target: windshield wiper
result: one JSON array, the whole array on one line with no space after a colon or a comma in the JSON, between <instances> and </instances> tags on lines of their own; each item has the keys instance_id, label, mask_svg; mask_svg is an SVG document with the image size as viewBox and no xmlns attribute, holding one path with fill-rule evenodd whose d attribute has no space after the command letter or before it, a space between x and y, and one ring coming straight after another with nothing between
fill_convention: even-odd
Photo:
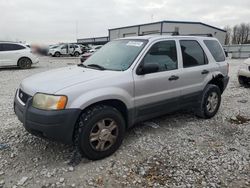
<instances>
[{"instance_id":1,"label":"windshield wiper","mask_svg":"<svg viewBox=\"0 0 250 188\"><path fill-rule=\"evenodd\" d=\"M89 67L94 67L99 69L100 70L105 70L107 69L102 66L97 64L90 64L86 66Z\"/></svg>"},{"instance_id":2,"label":"windshield wiper","mask_svg":"<svg viewBox=\"0 0 250 188\"><path fill-rule=\"evenodd\" d=\"M77 65L77 66L87 68L87 66L82 63L78 64Z\"/></svg>"}]
</instances>

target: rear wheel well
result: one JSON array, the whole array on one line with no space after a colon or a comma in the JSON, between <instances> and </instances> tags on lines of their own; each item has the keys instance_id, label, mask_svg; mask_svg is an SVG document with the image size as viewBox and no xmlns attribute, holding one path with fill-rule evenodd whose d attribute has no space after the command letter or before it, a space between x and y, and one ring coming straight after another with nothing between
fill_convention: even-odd
<instances>
[{"instance_id":1,"label":"rear wheel well","mask_svg":"<svg viewBox=\"0 0 250 188\"><path fill-rule=\"evenodd\" d=\"M87 109L97 105L104 105L111 106L115 108L120 112L124 119L126 123L126 127L128 124L128 111L126 105L121 101L116 99L112 99L110 100L106 100L94 103L95 104L92 104L84 109L83 112Z\"/></svg>"},{"instance_id":2,"label":"rear wheel well","mask_svg":"<svg viewBox=\"0 0 250 188\"><path fill-rule=\"evenodd\" d=\"M208 84L212 84L218 86L221 92L222 94L224 90L224 86L223 77L224 79L223 75L218 75L214 77Z\"/></svg>"}]
</instances>

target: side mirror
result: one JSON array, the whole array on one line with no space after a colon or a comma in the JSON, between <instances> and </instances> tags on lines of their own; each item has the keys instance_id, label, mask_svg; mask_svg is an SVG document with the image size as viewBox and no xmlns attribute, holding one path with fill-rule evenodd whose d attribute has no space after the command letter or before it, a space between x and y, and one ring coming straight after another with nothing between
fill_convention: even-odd
<instances>
[{"instance_id":1,"label":"side mirror","mask_svg":"<svg viewBox=\"0 0 250 188\"><path fill-rule=\"evenodd\" d=\"M224 49L225 56L228 57L228 52Z\"/></svg>"},{"instance_id":2,"label":"side mirror","mask_svg":"<svg viewBox=\"0 0 250 188\"><path fill-rule=\"evenodd\" d=\"M148 74L158 72L159 68L159 67L157 64L153 63L148 63L146 64L142 64L137 70L137 74L140 75Z\"/></svg>"}]
</instances>

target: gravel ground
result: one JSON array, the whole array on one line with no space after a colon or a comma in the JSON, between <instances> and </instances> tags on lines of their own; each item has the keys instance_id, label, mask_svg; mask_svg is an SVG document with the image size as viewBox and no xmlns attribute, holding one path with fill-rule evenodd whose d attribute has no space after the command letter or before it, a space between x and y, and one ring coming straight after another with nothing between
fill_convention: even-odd
<instances>
[{"instance_id":1,"label":"gravel ground","mask_svg":"<svg viewBox=\"0 0 250 188\"><path fill-rule=\"evenodd\" d=\"M74 167L68 165L72 151L72 147L44 140L33 136L26 132L12 110L15 90L22 79L35 73L59 67L68 66L79 63L79 59L64 58L60 59L44 57L40 59L40 63L30 70L6 69L0 69L0 178L0 187L117 187L242 187L250 187L250 89L239 86L236 75L239 64L243 60L230 60L230 83L222 98L222 105L217 115L209 120L198 119L192 113L184 112L167 115L138 125L127 132L123 145L114 155L99 161L90 161L83 158L80 164Z\"/></svg>"}]
</instances>

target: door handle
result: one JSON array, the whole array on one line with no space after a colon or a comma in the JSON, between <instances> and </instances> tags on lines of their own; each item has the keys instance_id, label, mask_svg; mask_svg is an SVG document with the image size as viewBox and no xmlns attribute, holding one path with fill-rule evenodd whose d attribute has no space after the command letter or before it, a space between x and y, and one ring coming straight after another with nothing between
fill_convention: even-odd
<instances>
[{"instance_id":1,"label":"door handle","mask_svg":"<svg viewBox=\"0 0 250 188\"><path fill-rule=\"evenodd\" d=\"M175 75L171 75L173 76L169 77L169 81L178 80L179 78L179 77Z\"/></svg>"},{"instance_id":2,"label":"door handle","mask_svg":"<svg viewBox=\"0 0 250 188\"><path fill-rule=\"evenodd\" d=\"M210 72L208 70L204 70L200 73L203 74L208 74Z\"/></svg>"}]
</instances>

